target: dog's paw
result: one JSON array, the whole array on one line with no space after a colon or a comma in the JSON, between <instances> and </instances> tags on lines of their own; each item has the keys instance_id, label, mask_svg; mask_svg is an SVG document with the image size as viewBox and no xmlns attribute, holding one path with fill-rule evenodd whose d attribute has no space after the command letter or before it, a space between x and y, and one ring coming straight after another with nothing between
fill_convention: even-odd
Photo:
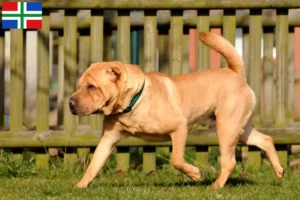
<instances>
[{"instance_id":1,"label":"dog's paw","mask_svg":"<svg viewBox=\"0 0 300 200\"><path fill-rule=\"evenodd\" d=\"M220 189L224 187L225 186L223 186L217 182L214 182L214 183L208 186L207 185L207 189L212 190Z\"/></svg>"},{"instance_id":2,"label":"dog's paw","mask_svg":"<svg viewBox=\"0 0 300 200\"><path fill-rule=\"evenodd\" d=\"M194 181L199 181L201 179L201 175L200 170L196 167L194 167L193 171L188 174L189 177Z\"/></svg>"},{"instance_id":3,"label":"dog's paw","mask_svg":"<svg viewBox=\"0 0 300 200\"><path fill-rule=\"evenodd\" d=\"M273 169L274 171L276 176L280 179L282 179L284 176L284 169L280 166L275 167Z\"/></svg>"},{"instance_id":4,"label":"dog's paw","mask_svg":"<svg viewBox=\"0 0 300 200\"><path fill-rule=\"evenodd\" d=\"M219 188L219 187L213 184L209 185L207 187L208 190L215 190Z\"/></svg>"},{"instance_id":5,"label":"dog's paw","mask_svg":"<svg viewBox=\"0 0 300 200\"><path fill-rule=\"evenodd\" d=\"M84 182L79 182L75 187L75 188L82 189L87 188L87 184L83 183Z\"/></svg>"}]
</instances>

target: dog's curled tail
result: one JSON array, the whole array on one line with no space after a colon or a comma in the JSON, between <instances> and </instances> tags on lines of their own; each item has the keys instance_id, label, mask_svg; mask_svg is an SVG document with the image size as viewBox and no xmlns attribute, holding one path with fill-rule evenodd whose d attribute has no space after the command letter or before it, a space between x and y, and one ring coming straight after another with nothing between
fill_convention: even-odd
<instances>
[{"instance_id":1,"label":"dog's curled tail","mask_svg":"<svg viewBox=\"0 0 300 200\"><path fill-rule=\"evenodd\" d=\"M242 59L237 52L233 45L223 37L213 33L207 32L200 32L199 35L199 39L205 44L221 54L223 56L224 56L228 64L228 67L239 74L243 76L244 76L244 63Z\"/></svg>"}]
</instances>

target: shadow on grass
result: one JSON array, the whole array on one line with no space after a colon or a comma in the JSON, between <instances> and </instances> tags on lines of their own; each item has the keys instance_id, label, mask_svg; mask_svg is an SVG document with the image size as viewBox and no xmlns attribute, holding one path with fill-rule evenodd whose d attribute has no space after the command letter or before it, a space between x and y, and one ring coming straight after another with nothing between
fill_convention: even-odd
<instances>
[{"instance_id":1,"label":"shadow on grass","mask_svg":"<svg viewBox=\"0 0 300 200\"><path fill-rule=\"evenodd\" d=\"M147 187L151 186L156 187L193 187L202 186L207 187L213 184L214 180L208 179L204 179L198 182L192 181L176 181L172 183L173 182L165 182L157 183L145 182L129 183L131 184L119 182L115 183L106 183L100 182L94 183L90 186L93 187L126 187L130 186L139 187ZM242 178L229 178L226 184L226 187L234 187L242 185L256 185L257 183L251 180L246 179Z\"/></svg>"}]
</instances>

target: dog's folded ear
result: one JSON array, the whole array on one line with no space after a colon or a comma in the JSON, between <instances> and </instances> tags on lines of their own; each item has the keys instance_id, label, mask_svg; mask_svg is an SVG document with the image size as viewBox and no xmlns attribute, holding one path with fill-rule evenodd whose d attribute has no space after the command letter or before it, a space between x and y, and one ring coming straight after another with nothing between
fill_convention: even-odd
<instances>
[{"instance_id":1,"label":"dog's folded ear","mask_svg":"<svg viewBox=\"0 0 300 200\"><path fill-rule=\"evenodd\" d=\"M107 68L107 69L106 71L109 76L113 79L119 79L121 75L121 71L119 67L114 66L112 67Z\"/></svg>"}]
</instances>

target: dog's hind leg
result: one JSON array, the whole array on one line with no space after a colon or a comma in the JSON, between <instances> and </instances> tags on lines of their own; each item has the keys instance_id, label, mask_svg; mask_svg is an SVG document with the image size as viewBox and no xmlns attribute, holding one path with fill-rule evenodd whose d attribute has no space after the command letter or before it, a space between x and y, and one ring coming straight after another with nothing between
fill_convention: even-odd
<instances>
[{"instance_id":1,"label":"dog's hind leg","mask_svg":"<svg viewBox=\"0 0 300 200\"><path fill-rule=\"evenodd\" d=\"M241 142L248 145L252 145L256 146L266 152L267 156L268 156L273 168L274 172L278 178L282 178L284 175L284 171L279 161L278 155L275 148L273 141L271 137L263 134L252 127L250 120L245 128L245 132L241 135L240 139L240 143Z\"/></svg>"},{"instance_id":2,"label":"dog's hind leg","mask_svg":"<svg viewBox=\"0 0 300 200\"><path fill-rule=\"evenodd\" d=\"M240 136L243 132L248 119L251 111L247 98L243 98L247 101L242 100L239 95L232 95L223 100L222 104L220 104L216 111L216 122L217 134L219 142L219 146L221 167L221 171L217 179L213 184L213 187L218 188L222 188L226 183L230 175L235 168L236 165L235 150L237 144Z\"/></svg>"},{"instance_id":3,"label":"dog's hind leg","mask_svg":"<svg viewBox=\"0 0 300 200\"><path fill-rule=\"evenodd\" d=\"M236 128L234 128L228 124L220 124L217 119L217 134L219 142L220 159L221 165L221 171L217 179L213 184L214 189L215 188L223 188L226 183L230 175L234 169L236 165L235 150L238 140L238 135L239 135Z\"/></svg>"},{"instance_id":4,"label":"dog's hind leg","mask_svg":"<svg viewBox=\"0 0 300 200\"><path fill-rule=\"evenodd\" d=\"M171 134L172 144L172 163L175 168L180 171L193 180L196 181L200 180L201 177L200 170L196 167L192 165L185 162L184 157L185 146L186 144L187 132L186 128L182 128L177 130Z\"/></svg>"}]
</instances>

